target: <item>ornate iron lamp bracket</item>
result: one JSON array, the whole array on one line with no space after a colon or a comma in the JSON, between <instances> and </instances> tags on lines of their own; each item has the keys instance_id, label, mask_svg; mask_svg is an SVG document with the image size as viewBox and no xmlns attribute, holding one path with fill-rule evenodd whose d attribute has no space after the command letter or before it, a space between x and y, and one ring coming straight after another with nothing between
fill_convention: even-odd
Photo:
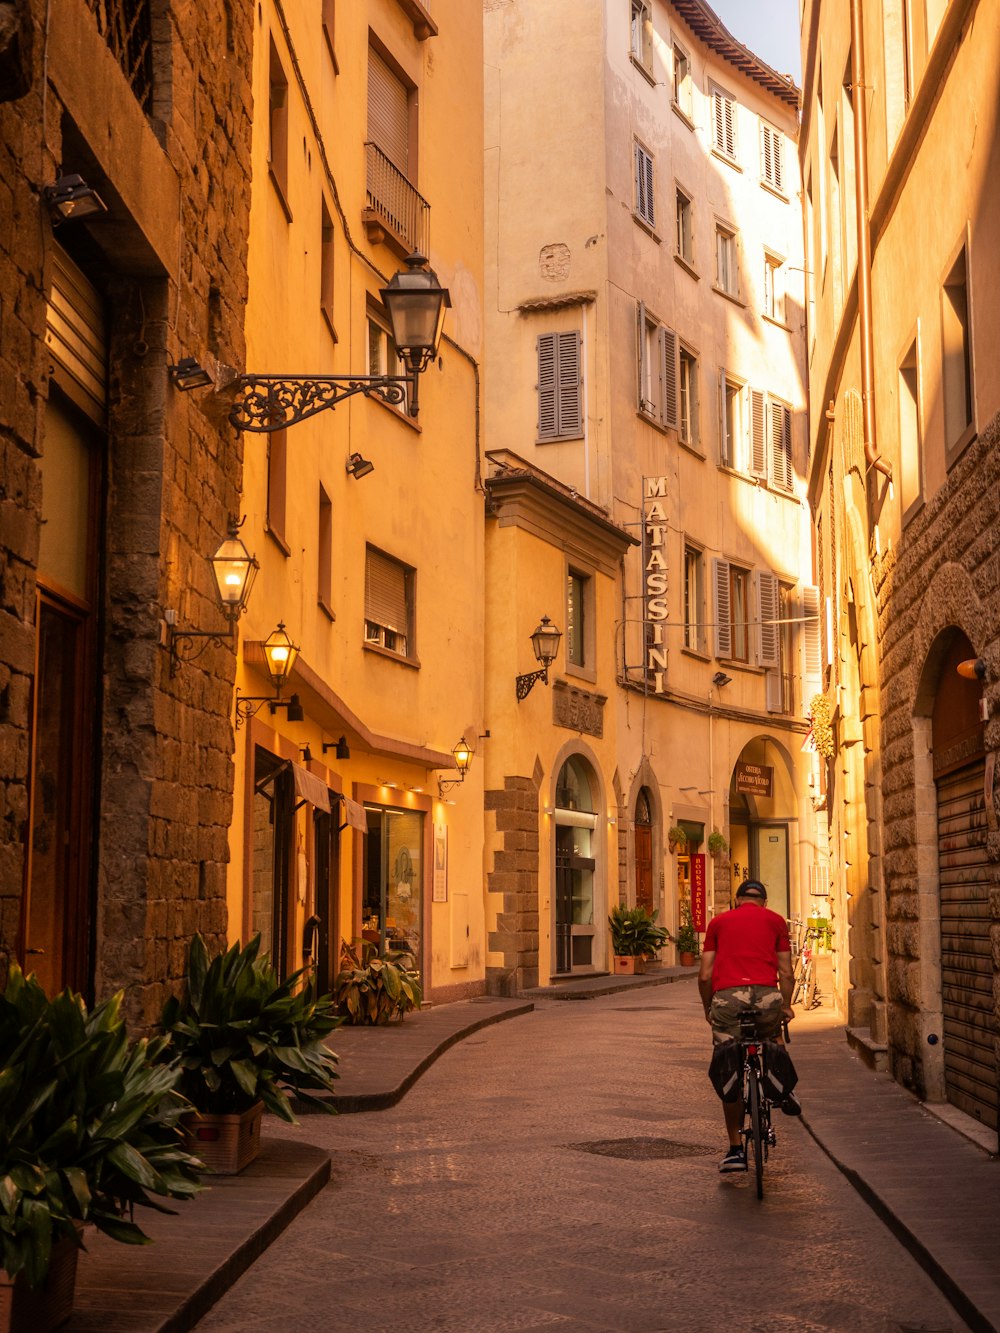
<instances>
[{"instance_id":1,"label":"ornate iron lamp bracket","mask_svg":"<svg viewBox=\"0 0 1000 1333\"><path fill-rule=\"evenodd\" d=\"M517 698L520 702L527 697L536 682L548 683L548 666L534 672L516 676L516 688Z\"/></svg>"},{"instance_id":2,"label":"ornate iron lamp bracket","mask_svg":"<svg viewBox=\"0 0 1000 1333\"><path fill-rule=\"evenodd\" d=\"M289 427L336 406L346 398L359 394L378 397L388 404L399 407L405 405L409 389L411 415L416 407L417 373L406 376L348 376L242 375L235 380L235 388L243 396L236 398L228 418L236 429L260 433L268 433Z\"/></svg>"}]
</instances>

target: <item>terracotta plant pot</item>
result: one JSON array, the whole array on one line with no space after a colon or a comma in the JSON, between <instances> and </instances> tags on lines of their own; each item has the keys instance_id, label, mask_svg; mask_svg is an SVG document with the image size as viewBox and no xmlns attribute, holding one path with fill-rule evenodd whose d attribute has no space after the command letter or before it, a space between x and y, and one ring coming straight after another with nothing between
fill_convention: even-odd
<instances>
[{"instance_id":1,"label":"terracotta plant pot","mask_svg":"<svg viewBox=\"0 0 1000 1333\"><path fill-rule=\"evenodd\" d=\"M260 1130L264 1107L262 1102L258 1102L242 1114L217 1115L208 1113L196 1113L183 1117L182 1124L185 1132L186 1148L202 1160L208 1170L215 1174L226 1175L237 1175L258 1156L261 1146Z\"/></svg>"},{"instance_id":2,"label":"terracotta plant pot","mask_svg":"<svg viewBox=\"0 0 1000 1333\"><path fill-rule=\"evenodd\" d=\"M79 1249L71 1237L64 1237L53 1246L48 1277L41 1287L33 1290L27 1287L19 1275L13 1282L4 1271L0 1269L0 1333L50 1333L68 1320L73 1308Z\"/></svg>"},{"instance_id":3,"label":"terracotta plant pot","mask_svg":"<svg viewBox=\"0 0 1000 1333\"><path fill-rule=\"evenodd\" d=\"M680 965L686 967L690 967L694 965L696 961L696 955L689 952L681 952L679 956Z\"/></svg>"},{"instance_id":4,"label":"terracotta plant pot","mask_svg":"<svg viewBox=\"0 0 1000 1333\"><path fill-rule=\"evenodd\" d=\"M619 974L640 974L645 972L645 959L641 956L628 956L614 955L614 973Z\"/></svg>"}]
</instances>

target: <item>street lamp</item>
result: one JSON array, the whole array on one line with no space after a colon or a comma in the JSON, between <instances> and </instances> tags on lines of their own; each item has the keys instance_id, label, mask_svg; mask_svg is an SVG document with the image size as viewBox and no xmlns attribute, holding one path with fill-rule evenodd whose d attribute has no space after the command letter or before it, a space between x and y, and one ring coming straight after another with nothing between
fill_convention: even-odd
<instances>
[{"instance_id":1,"label":"street lamp","mask_svg":"<svg viewBox=\"0 0 1000 1333\"><path fill-rule=\"evenodd\" d=\"M443 797L445 791L464 783L465 777L473 758L473 750L463 735L453 748L452 752L459 775L457 779L438 779L439 797Z\"/></svg>"},{"instance_id":2,"label":"street lamp","mask_svg":"<svg viewBox=\"0 0 1000 1333\"><path fill-rule=\"evenodd\" d=\"M437 355L446 309L451 306L450 295L422 255L414 252L406 259L407 268L396 273L381 293L388 311L395 347L408 373L401 375L349 375L243 374L234 381L238 396L228 417L235 428L262 434L290 427L338 404L354 394L375 395L398 407L408 400L408 413L415 418L418 413L418 378Z\"/></svg>"},{"instance_id":3,"label":"street lamp","mask_svg":"<svg viewBox=\"0 0 1000 1333\"><path fill-rule=\"evenodd\" d=\"M288 721L303 721L304 711L297 693L293 693L287 701L280 698L282 688L290 676L299 651L298 645L294 645L285 628L284 622L280 622L276 628L263 643L262 648L267 670L275 689L275 696L244 696L237 691L235 705L236 715L235 726L238 730L243 722L254 716L262 704L266 702L272 715L280 707L286 708Z\"/></svg>"},{"instance_id":4,"label":"street lamp","mask_svg":"<svg viewBox=\"0 0 1000 1333\"><path fill-rule=\"evenodd\" d=\"M207 631L177 628L177 612L171 609L165 610L166 643L170 661L170 675L174 677L180 663L196 660L210 643L222 646L234 638L236 622L245 610L259 565L255 557L250 554L238 534L240 525L236 520L231 520L228 536L209 561L213 569L219 605L228 623L224 631Z\"/></svg>"},{"instance_id":5,"label":"street lamp","mask_svg":"<svg viewBox=\"0 0 1000 1333\"><path fill-rule=\"evenodd\" d=\"M536 660L541 664L539 670L516 677L516 693L519 701L525 699L537 681L548 684L548 670L557 655L562 632L552 624L548 616L543 616L541 622L530 637Z\"/></svg>"}]
</instances>

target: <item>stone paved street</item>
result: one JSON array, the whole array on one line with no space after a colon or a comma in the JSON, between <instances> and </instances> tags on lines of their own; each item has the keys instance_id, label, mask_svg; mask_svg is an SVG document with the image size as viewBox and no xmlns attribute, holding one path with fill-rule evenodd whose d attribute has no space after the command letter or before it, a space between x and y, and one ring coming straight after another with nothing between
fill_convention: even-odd
<instances>
[{"instance_id":1,"label":"stone paved street","mask_svg":"<svg viewBox=\"0 0 1000 1333\"><path fill-rule=\"evenodd\" d=\"M406 1329L467 1333L560 1329L588 1331L707 1330L795 1331L962 1330L966 1325L798 1123L779 1116L779 1141L759 1204L747 1177L721 1178L716 1170L723 1146L719 1109L705 1076L708 1037L692 981L574 1004L540 1001L534 1013L484 1029L447 1051L395 1107L381 1112L306 1119L298 1135L333 1153L332 1182L198 1326L202 1330L271 1330L284 1324L304 1330ZM615 1156L586 1149L607 1140Z\"/></svg>"}]
</instances>

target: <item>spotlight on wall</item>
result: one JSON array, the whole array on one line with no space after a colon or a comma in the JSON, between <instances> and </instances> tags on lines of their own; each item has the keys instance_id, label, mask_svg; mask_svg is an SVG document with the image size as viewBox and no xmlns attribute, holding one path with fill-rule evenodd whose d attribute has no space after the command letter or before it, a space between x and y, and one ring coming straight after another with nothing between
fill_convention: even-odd
<instances>
[{"instance_id":1,"label":"spotlight on wall","mask_svg":"<svg viewBox=\"0 0 1000 1333\"><path fill-rule=\"evenodd\" d=\"M349 456L345 466L348 474L352 476L356 481L373 472L376 468L371 461L364 458L360 452L353 452Z\"/></svg>"},{"instance_id":2,"label":"spotlight on wall","mask_svg":"<svg viewBox=\"0 0 1000 1333\"><path fill-rule=\"evenodd\" d=\"M302 761L307 764L312 762L313 757L309 743L299 746L302 757Z\"/></svg>"},{"instance_id":3,"label":"spotlight on wall","mask_svg":"<svg viewBox=\"0 0 1000 1333\"><path fill-rule=\"evenodd\" d=\"M167 368L174 384L179 391L186 392L199 388L214 385L213 376L193 357L182 357L179 362Z\"/></svg>"},{"instance_id":4,"label":"spotlight on wall","mask_svg":"<svg viewBox=\"0 0 1000 1333\"><path fill-rule=\"evenodd\" d=\"M351 756L349 746L345 736L341 735L336 742L331 741L322 743L322 749L324 756L330 748L335 750L335 757L339 760L348 760Z\"/></svg>"},{"instance_id":5,"label":"spotlight on wall","mask_svg":"<svg viewBox=\"0 0 1000 1333\"><path fill-rule=\"evenodd\" d=\"M721 670L713 674L712 683L718 688L722 688L731 683L732 677L725 672Z\"/></svg>"},{"instance_id":6,"label":"spotlight on wall","mask_svg":"<svg viewBox=\"0 0 1000 1333\"><path fill-rule=\"evenodd\" d=\"M55 227L66 222L101 216L107 213L107 207L96 192L78 175L72 174L61 177L53 184L43 188L43 198Z\"/></svg>"},{"instance_id":7,"label":"spotlight on wall","mask_svg":"<svg viewBox=\"0 0 1000 1333\"><path fill-rule=\"evenodd\" d=\"M981 683L985 682L988 670L986 661L982 658L967 659L959 663L956 668L958 674L964 678L977 680Z\"/></svg>"}]
</instances>

